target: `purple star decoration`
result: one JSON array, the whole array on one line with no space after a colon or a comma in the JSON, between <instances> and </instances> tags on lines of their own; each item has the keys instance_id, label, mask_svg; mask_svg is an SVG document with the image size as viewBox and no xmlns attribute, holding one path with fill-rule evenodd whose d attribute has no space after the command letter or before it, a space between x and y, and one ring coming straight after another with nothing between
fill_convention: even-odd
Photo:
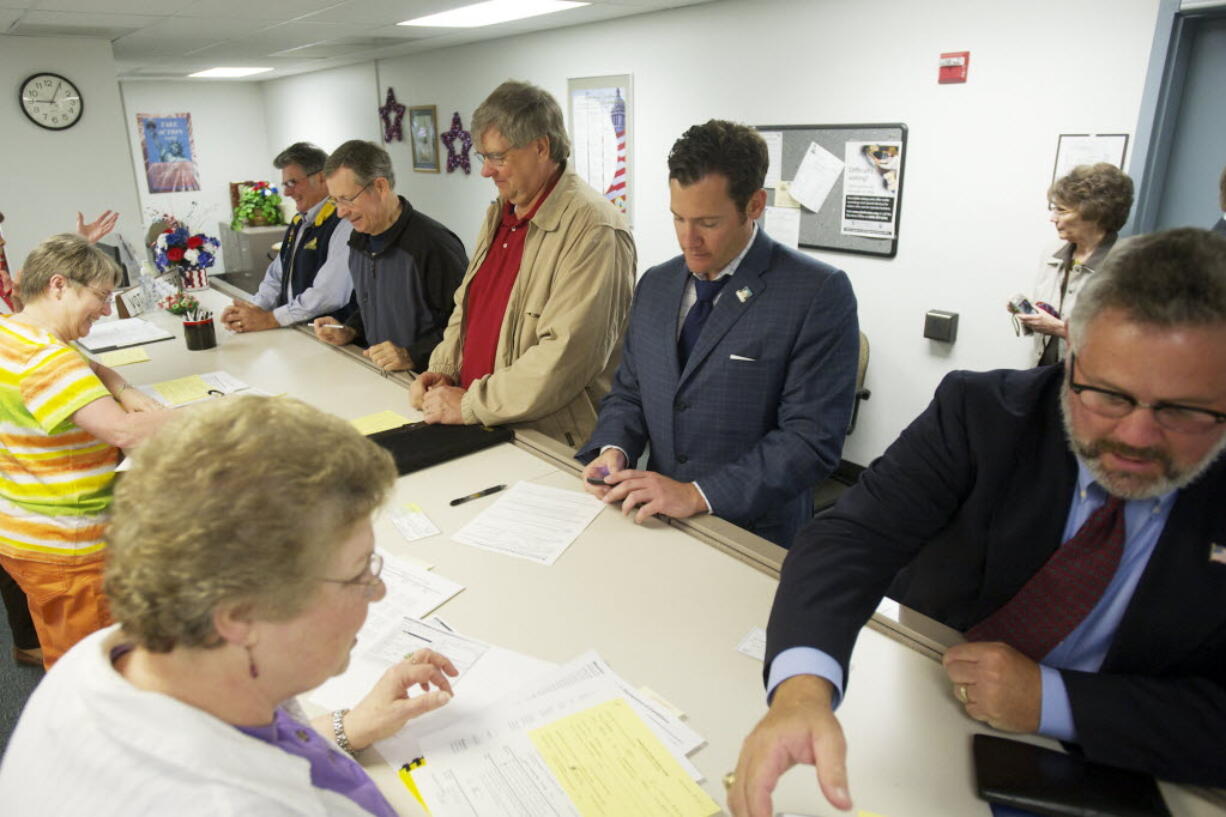
<instances>
[{"instance_id":1,"label":"purple star decoration","mask_svg":"<svg viewBox=\"0 0 1226 817\"><path fill-rule=\"evenodd\" d=\"M462 168L466 175L471 174L471 168L469 152L472 148L472 138L470 133L463 129L460 114L455 112L452 119L451 129L440 136L441 141L446 145L448 151L447 168L448 174L458 167ZM461 143L459 147L455 144L458 139Z\"/></svg>"},{"instance_id":2,"label":"purple star decoration","mask_svg":"<svg viewBox=\"0 0 1226 817\"><path fill-rule=\"evenodd\" d=\"M379 110L384 129L384 143L389 143L393 141L403 141L402 121L406 110L405 106L397 102L393 89L389 86L385 103Z\"/></svg>"}]
</instances>

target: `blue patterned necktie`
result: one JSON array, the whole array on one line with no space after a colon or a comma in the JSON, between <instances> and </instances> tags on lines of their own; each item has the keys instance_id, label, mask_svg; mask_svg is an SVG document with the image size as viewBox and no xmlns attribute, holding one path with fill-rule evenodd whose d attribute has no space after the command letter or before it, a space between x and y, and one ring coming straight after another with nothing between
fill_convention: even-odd
<instances>
[{"instance_id":1,"label":"blue patterned necktie","mask_svg":"<svg viewBox=\"0 0 1226 817\"><path fill-rule=\"evenodd\" d=\"M696 288L697 300L686 316L678 341L678 355L680 367L684 368L691 353L713 308L714 300L731 277L725 276L710 281L694 277L694 283Z\"/></svg>"}]
</instances>

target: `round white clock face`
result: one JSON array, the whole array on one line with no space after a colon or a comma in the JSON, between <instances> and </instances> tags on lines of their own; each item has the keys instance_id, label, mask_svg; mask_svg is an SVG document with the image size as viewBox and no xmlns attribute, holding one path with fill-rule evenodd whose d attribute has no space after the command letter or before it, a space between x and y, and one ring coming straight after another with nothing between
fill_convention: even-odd
<instances>
[{"instance_id":1,"label":"round white clock face","mask_svg":"<svg viewBox=\"0 0 1226 817\"><path fill-rule=\"evenodd\" d=\"M66 78L57 74L43 72L31 76L22 83L20 90L20 96L22 108L28 118L36 124L47 129L58 130L70 127L78 122L83 112L83 100L75 84Z\"/></svg>"}]
</instances>

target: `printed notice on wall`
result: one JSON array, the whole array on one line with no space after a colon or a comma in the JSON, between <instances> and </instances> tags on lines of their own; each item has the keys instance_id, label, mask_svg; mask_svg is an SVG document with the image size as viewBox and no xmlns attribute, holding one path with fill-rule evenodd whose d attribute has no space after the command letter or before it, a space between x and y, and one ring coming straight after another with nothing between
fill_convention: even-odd
<instances>
[{"instance_id":1,"label":"printed notice on wall","mask_svg":"<svg viewBox=\"0 0 1226 817\"><path fill-rule=\"evenodd\" d=\"M895 238L897 222L897 201L899 185L899 172L902 161L902 142L845 142L845 161L843 185L843 213L841 227L841 234L888 239Z\"/></svg>"}]
</instances>

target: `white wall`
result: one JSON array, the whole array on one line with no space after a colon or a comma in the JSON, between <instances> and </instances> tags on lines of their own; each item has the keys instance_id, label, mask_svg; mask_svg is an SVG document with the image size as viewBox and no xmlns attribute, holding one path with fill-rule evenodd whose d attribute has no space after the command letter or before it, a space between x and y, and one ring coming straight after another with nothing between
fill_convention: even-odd
<instances>
[{"instance_id":1,"label":"white wall","mask_svg":"<svg viewBox=\"0 0 1226 817\"><path fill-rule=\"evenodd\" d=\"M632 72L635 92L634 223L641 268L677 254L668 208L665 157L684 128L713 116L758 124L904 121L910 129L898 257L890 260L826 252L817 255L849 272L859 300L861 325L873 343L867 384L873 392L844 456L864 464L880 453L925 405L941 376L953 368L981 369L1025 365L1030 342L1014 338L1003 304L1011 293L1030 287L1041 251L1056 240L1044 207L1058 133L1134 131L1159 0L1031 0L910 2L897 0L732 0L378 62L380 92L392 84L402 104L437 104L443 130L456 109L469 121L473 109L495 85L510 76L539 84L564 100L567 78ZM448 224L470 245L493 186L478 176L412 173L407 143L390 145L402 192L424 211ZM922 339L923 314L931 307L960 313L958 342L951 347ZM936 82L938 53L970 49L970 83L943 87ZM286 117L286 133L314 132L318 113L282 103L277 83L266 83L265 94ZM373 108L364 79L350 90Z\"/></svg>"},{"instance_id":2,"label":"white wall","mask_svg":"<svg viewBox=\"0 0 1226 817\"><path fill-rule=\"evenodd\" d=\"M118 228L131 241L139 240L141 233L137 196L123 131L122 109L110 43L100 40L0 36L0 88L5 89L0 102L0 212L5 213L4 233L8 243L7 256L13 267L20 267L29 251L47 235L75 230L75 213L80 209L90 220L107 208L121 212ZM50 131L34 125L21 111L17 90L23 80L37 71L52 71L72 80L81 92L85 103L82 117L76 125L64 131Z\"/></svg>"},{"instance_id":3,"label":"white wall","mask_svg":"<svg viewBox=\"0 0 1226 817\"><path fill-rule=\"evenodd\" d=\"M313 142L329 152L350 138L381 142L381 127L377 109L381 104L375 62L360 64L260 83L266 112L268 148L269 155L273 156L292 143L299 141Z\"/></svg>"},{"instance_id":4,"label":"white wall","mask_svg":"<svg viewBox=\"0 0 1226 817\"><path fill-rule=\"evenodd\" d=\"M264 100L259 86L254 83L187 81L178 82L124 81L121 86L126 115L128 147L135 172L145 224L152 221L151 214L167 213L188 221L191 229L219 237L219 222L229 223L231 216L229 183L250 180L267 180L279 185L281 172L272 167L275 152L268 151ZM150 194L145 175L140 136L136 123L136 114L165 115L190 112L191 116L200 191ZM215 271L224 270L225 259L220 255Z\"/></svg>"}]
</instances>

